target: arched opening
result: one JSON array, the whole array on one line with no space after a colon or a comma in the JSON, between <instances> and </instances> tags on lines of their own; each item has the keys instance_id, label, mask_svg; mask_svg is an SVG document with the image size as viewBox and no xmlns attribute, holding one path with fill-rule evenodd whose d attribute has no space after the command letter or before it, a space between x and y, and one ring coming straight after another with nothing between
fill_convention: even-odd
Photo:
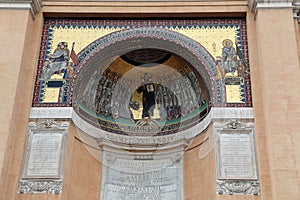
<instances>
[{"instance_id":1,"label":"arched opening","mask_svg":"<svg viewBox=\"0 0 300 200\"><path fill-rule=\"evenodd\" d=\"M171 52L158 49L148 48L146 49L138 49L119 56L114 57L111 62L104 66L99 66L85 82L80 84L80 91L77 91L77 97L75 109L81 117L92 125L107 131L124 135L134 135L151 136L165 135L188 129L201 121L209 113L209 97L206 93L205 86L201 78L192 66L187 61Z\"/></svg>"},{"instance_id":2,"label":"arched opening","mask_svg":"<svg viewBox=\"0 0 300 200\"><path fill-rule=\"evenodd\" d=\"M212 78L216 72L214 59L210 55L200 44L178 33L172 31L155 28L138 28L113 33L95 41L79 54L80 63L74 81L73 107L77 115L77 120L84 120L87 124L101 130L91 136L102 138L101 134L106 135L112 133L127 136L161 136L188 131L192 128L197 129L189 138L199 135L206 126L200 125L202 120L209 114L210 104L217 104L224 103L222 92L222 86ZM210 118L205 121L208 126Z\"/></svg>"}]
</instances>

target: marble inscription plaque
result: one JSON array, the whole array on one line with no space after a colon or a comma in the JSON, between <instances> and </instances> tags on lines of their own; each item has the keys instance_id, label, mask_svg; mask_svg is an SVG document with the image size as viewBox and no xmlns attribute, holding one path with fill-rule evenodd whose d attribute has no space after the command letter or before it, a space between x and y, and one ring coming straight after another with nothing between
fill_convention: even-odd
<instances>
[{"instance_id":1,"label":"marble inscription plaque","mask_svg":"<svg viewBox=\"0 0 300 200\"><path fill-rule=\"evenodd\" d=\"M61 155L60 157L61 152L62 142L64 135L59 133L48 132L50 133L36 133L32 134L31 143L28 156L28 161L25 172L24 177L27 178L51 177L56 178L60 178L60 163Z\"/></svg>"},{"instance_id":2,"label":"marble inscription plaque","mask_svg":"<svg viewBox=\"0 0 300 200\"><path fill-rule=\"evenodd\" d=\"M65 121L61 121L57 122L52 119L46 119L42 121L33 121L28 124L28 135L25 148L22 169L18 189L18 193L25 194L46 193L57 194L61 193L62 189L63 165L65 145L68 132L68 127L69 123Z\"/></svg>"},{"instance_id":3,"label":"marble inscription plaque","mask_svg":"<svg viewBox=\"0 0 300 200\"><path fill-rule=\"evenodd\" d=\"M111 169L109 172L109 178L106 183L107 193L108 194L106 198L108 200L117 200L121 199L136 200L140 199L155 200L161 199L164 200L176 200L176 191L177 187L176 178L176 167L169 168L162 169L151 172L141 173L135 173L123 172Z\"/></svg>"},{"instance_id":4,"label":"marble inscription plaque","mask_svg":"<svg viewBox=\"0 0 300 200\"><path fill-rule=\"evenodd\" d=\"M110 200L178 200L182 200L182 192L183 184L180 184L182 180L180 176L182 175L181 168L182 163L165 166L161 168L157 167L152 168L153 164L152 162L157 163L157 162L152 160L148 161L131 160L126 162L122 161L122 163L126 163L123 171L119 166L113 167L115 166L108 167L107 165L102 175L105 176L102 180L101 193L101 199ZM141 170L136 172L135 168L131 172L126 166L128 166L128 162L132 162L131 166L137 166ZM115 164L119 163L120 165L121 162L116 161Z\"/></svg>"},{"instance_id":5,"label":"marble inscription plaque","mask_svg":"<svg viewBox=\"0 0 300 200\"><path fill-rule=\"evenodd\" d=\"M236 131L233 133L229 131L223 131L219 134L218 157L218 166L219 164L218 173L218 179L245 179L249 180L253 179L257 179L256 162L255 163L254 145L252 135L246 131Z\"/></svg>"}]
</instances>

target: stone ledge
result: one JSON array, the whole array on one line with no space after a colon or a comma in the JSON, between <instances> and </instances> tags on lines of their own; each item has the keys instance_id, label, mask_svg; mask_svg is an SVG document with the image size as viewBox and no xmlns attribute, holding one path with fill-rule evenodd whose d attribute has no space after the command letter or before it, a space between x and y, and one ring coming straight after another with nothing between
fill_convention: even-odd
<instances>
[{"instance_id":1,"label":"stone ledge","mask_svg":"<svg viewBox=\"0 0 300 200\"><path fill-rule=\"evenodd\" d=\"M294 5L292 4L296 3L292 0L271 0L273 1L267 0L248 0L248 6L251 11L255 13L257 13L257 10L262 9L290 9L294 7Z\"/></svg>"},{"instance_id":2,"label":"stone ledge","mask_svg":"<svg viewBox=\"0 0 300 200\"><path fill-rule=\"evenodd\" d=\"M51 118L54 119L71 119L72 117L72 113L74 112L72 107L54 107L52 108L48 107L44 108L40 108L32 107L30 113L30 117L28 118L35 119ZM212 107L211 112L212 119L230 119L234 118L243 119L254 119L253 108L230 108L216 107Z\"/></svg>"}]
</instances>

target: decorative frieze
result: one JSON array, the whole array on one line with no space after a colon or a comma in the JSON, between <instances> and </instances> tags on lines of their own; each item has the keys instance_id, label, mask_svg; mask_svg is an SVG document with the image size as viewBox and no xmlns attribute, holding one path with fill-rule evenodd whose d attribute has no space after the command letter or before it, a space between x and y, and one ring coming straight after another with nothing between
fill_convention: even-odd
<instances>
[{"instance_id":1,"label":"decorative frieze","mask_svg":"<svg viewBox=\"0 0 300 200\"><path fill-rule=\"evenodd\" d=\"M43 193L58 194L61 192L62 188L62 180L28 180L22 179L24 180L20 180L18 192L22 194L25 193L30 193L28 194L37 193Z\"/></svg>"},{"instance_id":2,"label":"decorative frieze","mask_svg":"<svg viewBox=\"0 0 300 200\"><path fill-rule=\"evenodd\" d=\"M260 190L259 183L258 181L223 181L217 180L217 187L216 185L217 193L220 194L239 195L256 195L260 194Z\"/></svg>"}]
</instances>

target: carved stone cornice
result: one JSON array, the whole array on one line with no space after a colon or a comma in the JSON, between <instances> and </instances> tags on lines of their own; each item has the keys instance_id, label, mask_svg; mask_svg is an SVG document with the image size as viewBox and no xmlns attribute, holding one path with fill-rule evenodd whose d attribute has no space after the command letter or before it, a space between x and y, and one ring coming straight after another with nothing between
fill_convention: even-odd
<instances>
[{"instance_id":1,"label":"carved stone cornice","mask_svg":"<svg viewBox=\"0 0 300 200\"><path fill-rule=\"evenodd\" d=\"M300 25L300 0L295 0L294 4L293 13L294 19L298 19L297 20Z\"/></svg>"},{"instance_id":2,"label":"carved stone cornice","mask_svg":"<svg viewBox=\"0 0 300 200\"><path fill-rule=\"evenodd\" d=\"M296 1L297 0L248 0L248 6L251 11L254 12L255 16L256 16L257 11L260 9L291 9L293 8Z\"/></svg>"},{"instance_id":3,"label":"carved stone cornice","mask_svg":"<svg viewBox=\"0 0 300 200\"><path fill-rule=\"evenodd\" d=\"M26 10L30 10L31 14L33 18L34 19L35 19L35 15L41 10L42 5L41 0L0 0L0 9L13 9Z\"/></svg>"}]
</instances>

